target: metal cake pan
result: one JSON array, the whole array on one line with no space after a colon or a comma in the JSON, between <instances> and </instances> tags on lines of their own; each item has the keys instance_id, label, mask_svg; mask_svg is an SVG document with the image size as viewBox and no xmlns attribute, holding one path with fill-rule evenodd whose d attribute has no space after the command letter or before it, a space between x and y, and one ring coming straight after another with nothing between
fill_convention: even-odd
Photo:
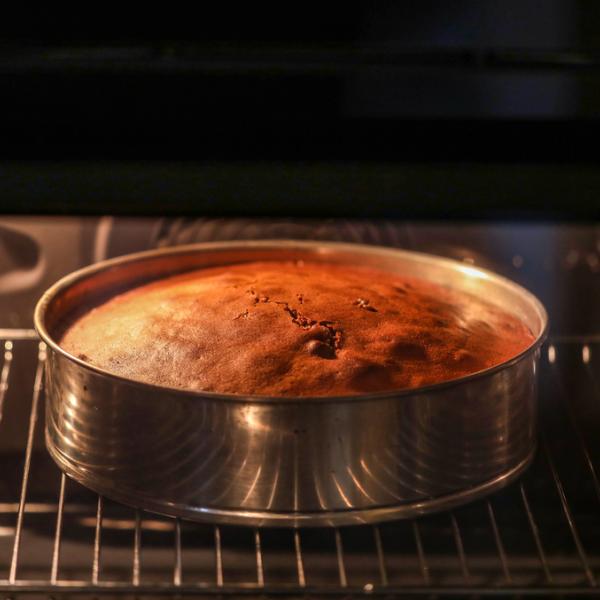
<instances>
[{"instance_id":1,"label":"metal cake pan","mask_svg":"<svg viewBox=\"0 0 600 600\"><path fill-rule=\"evenodd\" d=\"M68 475L102 495L144 509L194 520L257 526L311 526L368 523L423 514L457 506L502 487L519 475L532 460L536 442L537 366L548 319L542 304L525 289L491 272L446 259L408 251L349 244L276 240L272 241L213 243L154 250L102 262L68 275L49 289L40 300L35 311L35 327L49 350L46 365L46 443L51 456ZM536 339L523 353L504 363L460 379L415 389L348 397L282 398L194 392L131 381L93 366L67 353L59 344L61 330L75 315L96 305L112 295L149 281L198 268L251 261L288 259L359 264L434 281L484 297L524 321Z\"/></svg>"}]
</instances>

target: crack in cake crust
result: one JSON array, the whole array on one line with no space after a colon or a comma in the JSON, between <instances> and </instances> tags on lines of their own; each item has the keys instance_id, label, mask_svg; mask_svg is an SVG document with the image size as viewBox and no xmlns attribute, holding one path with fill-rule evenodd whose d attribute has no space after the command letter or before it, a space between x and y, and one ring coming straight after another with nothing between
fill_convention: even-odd
<instances>
[{"instance_id":1,"label":"crack in cake crust","mask_svg":"<svg viewBox=\"0 0 600 600\"><path fill-rule=\"evenodd\" d=\"M252 296L252 301L255 306L260 303L269 303L283 306L283 309L291 318L292 323L305 330L310 330L318 326L326 332L326 340L317 339L311 340L307 345L308 351L312 354L325 358L336 358L338 351L342 348L343 336L343 332L341 328L335 327L335 321L324 320L318 321L305 315L297 309L290 306L288 302L272 300L266 295L258 295L254 289L252 287L246 292ZM250 311L247 309L242 313L233 319L236 320L242 317L246 318ZM301 303L304 303L304 294L297 294L297 297ZM329 350L323 347L323 345L329 346Z\"/></svg>"}]
</instances>

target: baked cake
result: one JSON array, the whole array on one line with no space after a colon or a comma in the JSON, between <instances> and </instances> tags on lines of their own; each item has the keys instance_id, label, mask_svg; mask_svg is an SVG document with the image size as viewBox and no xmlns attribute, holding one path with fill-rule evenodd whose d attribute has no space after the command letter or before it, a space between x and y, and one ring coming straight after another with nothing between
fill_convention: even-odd
<instances>
[{"instance_id":1,"label":"baked cake","mask_svg":"<svg viewBox=\"0 0 600 600\"><path fill-rule=\"evenodd\" d=\"M273 396L338 396L411 388L454 379L499 364L522 352L535 340L523 322L480 298L415 278L399 276L374 269L321 263L319 262L255 262L199 270L146 284L116 296L75 320L65 331L61 344L68 352L93 365L134 380L190 390Z\"/></svg>"}]
</instances>

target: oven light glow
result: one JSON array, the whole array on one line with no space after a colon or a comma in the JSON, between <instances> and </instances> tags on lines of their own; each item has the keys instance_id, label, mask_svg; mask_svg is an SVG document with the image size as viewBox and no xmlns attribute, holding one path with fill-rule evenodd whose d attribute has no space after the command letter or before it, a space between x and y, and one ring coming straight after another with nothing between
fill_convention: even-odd
<instances>
[{"instance_id":1,"label":"oven light glow","mask_svg":"<svg viewBox=\"0 0 600 600\"><path fill-rule=\"evenodd\" d=\"M244 419L249 429L253 431L266 431L270 430L270 426L265 421L265 411L261 407L249 406L245 408L243 413Z\"/></svg>"},{"instance_id":2,"label":"oven light glow","mask_svg":"<svg viewBox=\"0 0 600 600\"><path fill-rule=\"evenodd\" d=\"M548 348L548 359L549 363L554 364L556 360L556 350L554 345L550 345Z\"/></svg>"},{"instance_id":3,"label":"oven light glow","mask_svg":"<svg viewBox=\"0 0 600 600\"><path fill-rule=\"evenodd\" d=\"M104 517L102 521L103 528L115 530L134 530L136 526L135 520L129 519L108 518ZM142 530L161 531L173 531L175 528L173 524L169 522L150 519L144 519L140 526ZM97 517L84 517L77 520L81 525L85 527L95 528L97 525Z\"/></svg>"},{"instance_id":4,"label":"oven light glow","mask_svg":"<svg viewBox=\"0 0 600 600\"><path fill-rule=\"evenodd\" d=\"M480 279L488 279L488 275L482 272L478 269L470 266L463 265L459 268L464 274L470 277Z\"/></svg>"},{"instance_id":5,"label":"oven light glow","mask_svg":"<svg viewBox=\"0 0 600 600\"><path fill-rule=\"evenodd\" d=\"M584 364L589 364L591 356L591 352L590 348L587 344L582 347L582 359Z\"/></svg>"},{"instance_id":6,"label":"oven light glow","mask_svg":"<svg viewBox=\"0 0 600 600\"><path fill-rule=\"evenodd\" d=\"M75 410L79 406L80 402L79 398L73 392L67 391L65 394L65 410L70 416L74 416L73 406Z\"/></svg>"}]
</instances>

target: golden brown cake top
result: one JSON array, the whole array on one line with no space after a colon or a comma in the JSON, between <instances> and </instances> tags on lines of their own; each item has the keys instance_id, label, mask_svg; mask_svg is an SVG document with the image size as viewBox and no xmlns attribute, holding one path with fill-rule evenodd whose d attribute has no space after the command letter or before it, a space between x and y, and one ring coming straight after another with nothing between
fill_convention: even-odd
<instances>
[{"instance_id":1,"label":"golden brown cake top","mask_svg":"<svg viewBox=\"0 0 600 600\"><path fill-rule=\"evenodd\" d=\"M253 262L229 266L203 269L153 282L120 294L80 317L66 330L61 343L68 352L96 366L132 379L177 388L225 393L276 396L328 396L351 395L416 387L457 378L504 362L527 348L535 339L521 320L474 296L421 280L367 268L307 262Z\"/></svg>"}]
</instances>

